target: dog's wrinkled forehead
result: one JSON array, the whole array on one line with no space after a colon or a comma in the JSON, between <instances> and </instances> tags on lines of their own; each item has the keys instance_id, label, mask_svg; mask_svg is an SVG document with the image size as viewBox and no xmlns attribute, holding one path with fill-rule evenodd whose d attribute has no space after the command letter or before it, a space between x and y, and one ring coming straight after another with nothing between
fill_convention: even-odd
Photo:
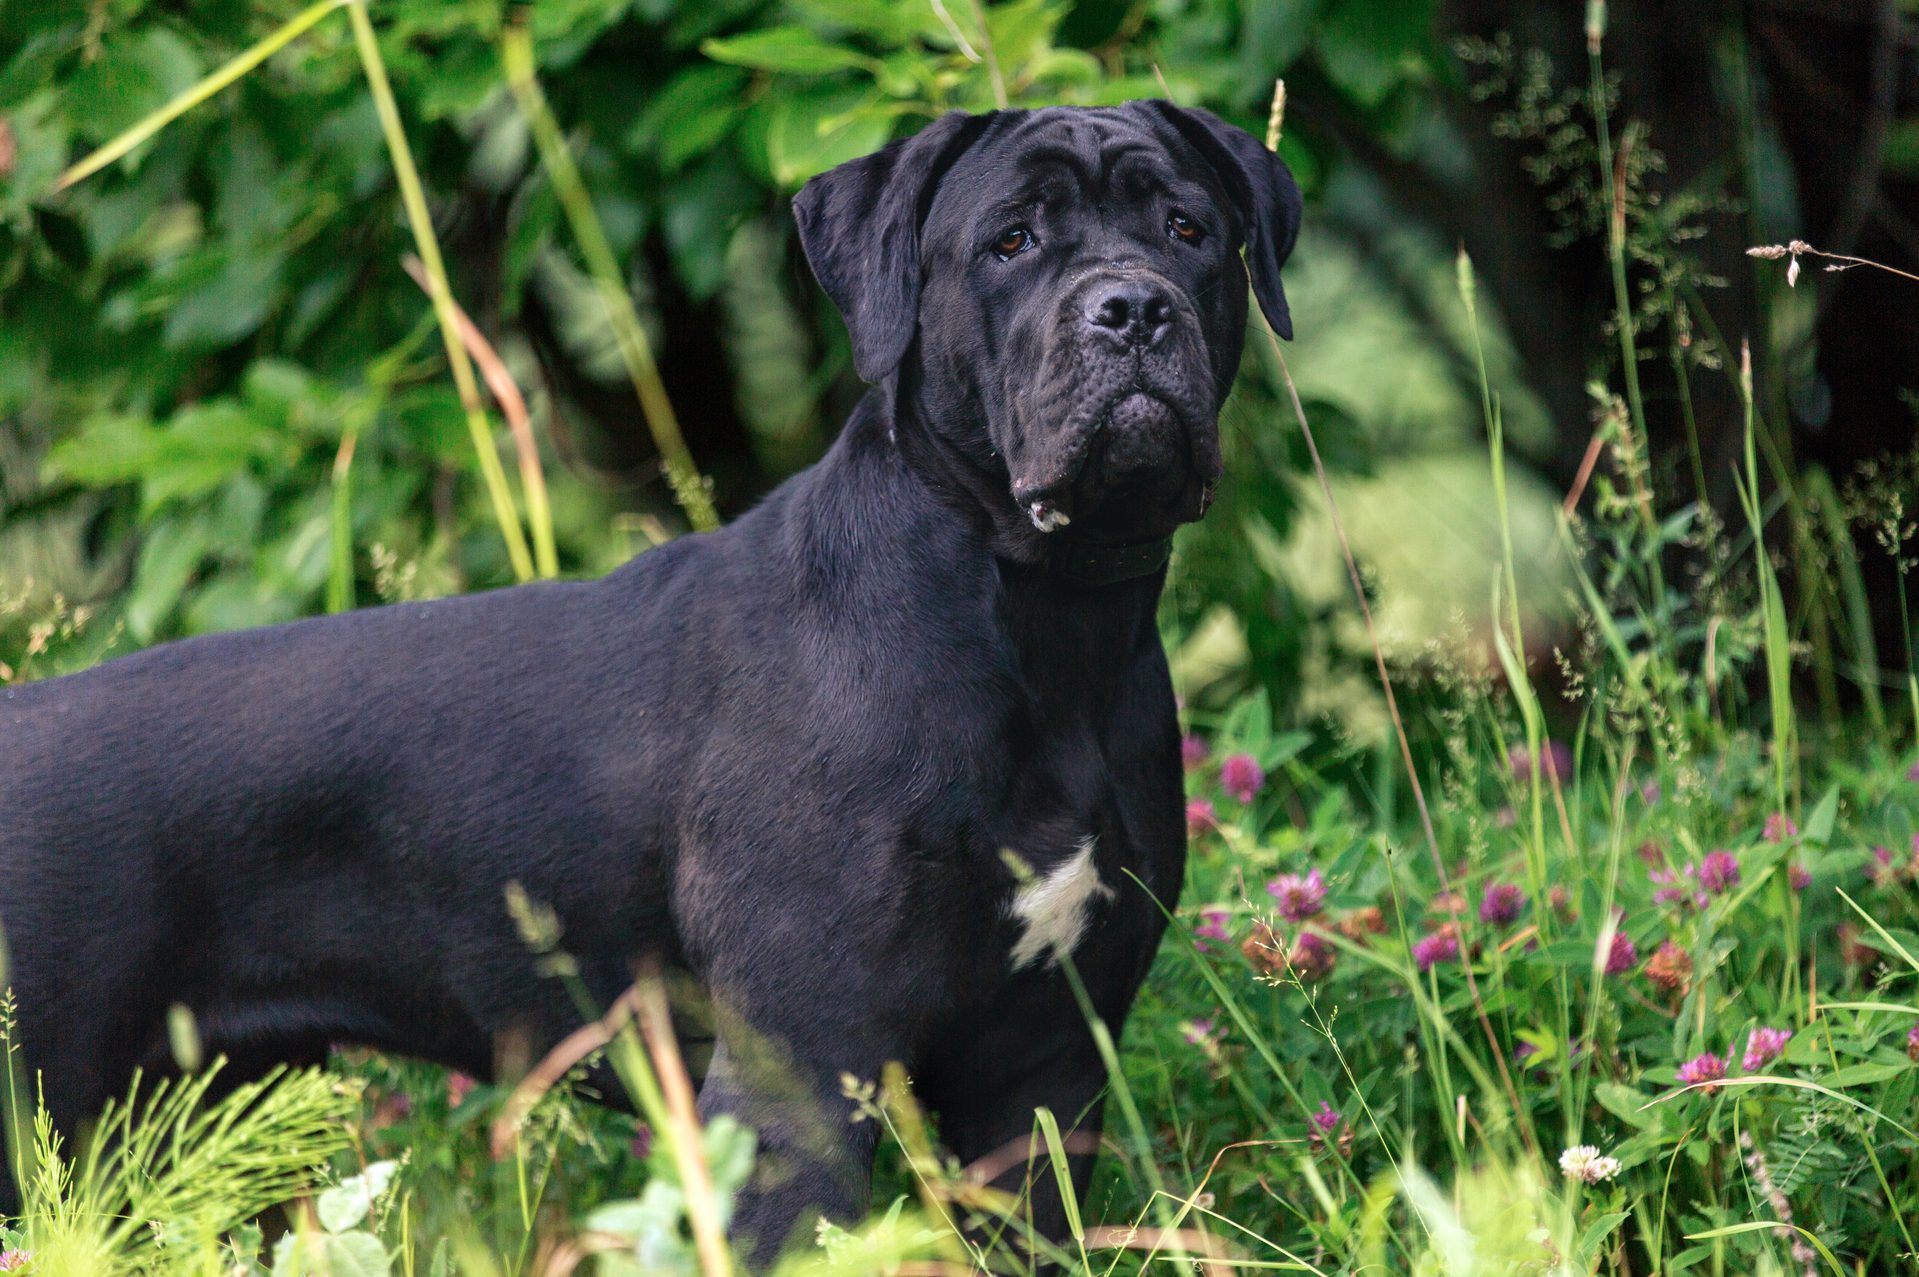
<instances>
[{"instance_id":1,"label":"dog's wrinkled forehead","mask_svg":"<svg viewBox=\"0 0 1919 1277\"><path fill-rule=\"evenodd\" d=\"M813 178L794 199L793 211L808 262L848 323L856 369L865 380L879 381L895 369L915 337L924 271L922 241L928 231L967 229L962 213L983 217L1003 203L1045 198L1125 200L1129 184L1166 187L1222 211L1226 242L1244 248L1254 293L1276 333L1292 336L1279 272L1297 236L1301 208L1298 188L1282 163L1253 137L1203 110L1144 100L1112 108L1053 108L972 115L950 111L914 135Z\"/></svg>"},{"instance_id":2,"label":"dog's wrinkled forehead","mask_svg":"<svg viewBox=\"0 0 1919 1277\"><path fill-rule=\"evenodd\" d=\"M1027 113L962 154L936 190L927 219L927 228L934 232L1040 209L1055 211L1076 204L1104 207L1141 205L1157 197L1186 205L1220 206L1224 201L1211 169L1172 128L1138 112L1118 108L1086 109L1054 108Z\"/></svg>"}]
</instances>

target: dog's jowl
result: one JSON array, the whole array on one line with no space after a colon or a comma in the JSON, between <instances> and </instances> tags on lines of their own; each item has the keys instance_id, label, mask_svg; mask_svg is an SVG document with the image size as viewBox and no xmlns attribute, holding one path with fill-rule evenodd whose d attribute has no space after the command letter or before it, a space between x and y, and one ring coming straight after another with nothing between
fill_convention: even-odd
<instances>
[{"instance_id":1,"label":"dog's jowl","mask_svg":"<svg viewBox=\"0 0 1919 1277\"><path fill-rule=\"evenodd\" d=\"M578 1025L572 1000L537 970L502 902L509 883L554 910L592 993L609 1003L648 959L690 976L711 998L717 1039L699 1091L704 1113L735 1113L760 1132L761 1158L735 1228L765 1260L813 1213L854 1216L866 1205L875 1123L851 1123L840 1080L904 1062L953 1154L968 1163L1029 1135L1036 1105L1096 1133L1105 1075L1065 964L1115 1031L1123 1022L1180 888L1185 847L1173 692L1153 619L1173 530L1205 513L1222 470L1215 418L1241 358L1250 286L1275 330L1291 335L1278 273L1297 232L1300 199L1286 169L1253 138L1204 113L1143 101L1114 109L957 114L807 184L793 206L807 259L846 320L858 373L872 385L827 456L722 532L678 539L596 582L536 585L167 644L74 676L0 691L0 904L24 1050L56 1121L70 1130L164 1051L167 1008L183 1003L237 1075L355 1041L487 1073L504 1034L547 1046ZM1064 1226L1053 1175L1031 1177L1039 1226Z\"/></svg>"}]
</instances>

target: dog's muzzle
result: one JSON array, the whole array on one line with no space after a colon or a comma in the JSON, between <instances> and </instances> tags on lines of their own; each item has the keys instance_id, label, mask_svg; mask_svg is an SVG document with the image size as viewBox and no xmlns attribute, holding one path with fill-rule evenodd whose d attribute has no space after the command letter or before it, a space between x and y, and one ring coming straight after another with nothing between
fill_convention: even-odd
<instances>
[{"instance_id":1,"label":"dog's muzzle","mask_svg":"<svg viewBox=\"0 0 1919 1277\"><path fill-rule=\"evenodd\" d=\"M1052 409L1053 420L1040 423L1046 438L1015 474L1014 498L1038 531L1052 534L1097 511L1109 528L1191 521L1204 513L1219 475L1215 414L1205 345L1192 306L1156 275L1142 273L1098 278L1083 284L1064 304L1056 347L1069 353L1047 370L1059 389L1042 397Z\"/></svg>"}]
</instances>

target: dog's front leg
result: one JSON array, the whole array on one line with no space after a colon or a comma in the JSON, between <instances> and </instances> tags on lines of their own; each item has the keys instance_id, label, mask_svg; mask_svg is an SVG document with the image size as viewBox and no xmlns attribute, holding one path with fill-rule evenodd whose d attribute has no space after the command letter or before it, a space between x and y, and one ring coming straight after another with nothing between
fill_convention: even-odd
<instances>
[{"instance_id":1,"label":"dog's front leg","mask_svg":"<svg viewBox=\"0 0 1919 1277\"><path fill-rule=\"evenodd\" d=\"M755 1270L769 1268L787 1243L808 1241L821 1216L850 1225L867 1210L877 1132L874 1121L856 1121L856 1105L843 1094L842 1076L876 1077L878 1062L862 1065L837 1049L806 1060L792 1047L743 1028L730 1032L723 1028L698 1099L703 1120L729 1114L756 1132L757 1152L753 1175L734 1212L730 1233Z\"/></svg>"},{"instance_id":2,"label":"dog's front leg","mask_svg":"<svg viewBox=\"0 0 1919 1277\"><path fill-rule=\"evenodd\" d=\"M1036 1252L1040 1241L1069 1247L1066 1205L1035 1115L1042 1106L1053 1113L1063 1136L1071 1185L1083 1200L1099 1146L1106 1074L1092 1043L1069 1022L1056 1031L1058 1037L1031 1054L969 1059L958 1071L945 1071L930 1083L927 1099L938 1107L942 1139L971 1178L1001 1192L1017 1204L1009 1218L983 1217L969 1230L980 1244L1018 1254Z\"/></svg>"}]
</instances>

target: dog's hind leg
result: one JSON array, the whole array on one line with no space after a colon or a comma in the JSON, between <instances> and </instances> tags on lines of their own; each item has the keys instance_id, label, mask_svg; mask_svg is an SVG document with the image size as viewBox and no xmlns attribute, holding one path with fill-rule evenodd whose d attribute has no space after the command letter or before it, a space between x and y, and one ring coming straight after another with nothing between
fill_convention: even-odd
<instances>
[{"instance_id":1,"label":"dog's hind leg","mask_svg":"<svg viewBox=\"0 0 1919 1277\"><path fill-rule=\"evenodd\" d=\"M5 1158L0 1170L0 1217L19 1214L26 1185L18 1183L18 1171L33 1175L36 1112L44 1107L54 1132L66 1142L61 1152L72 1157L71 1140L125 1079L125 1070L116 1069L108 1023L71 1002L65 990L26 979L18 972L14 987L19 994L18 1018L12 1029L8 1057L0 1063L0 1086L6 1089L7 1128L4 1132Z\"/></svg>"}]
</instances>

